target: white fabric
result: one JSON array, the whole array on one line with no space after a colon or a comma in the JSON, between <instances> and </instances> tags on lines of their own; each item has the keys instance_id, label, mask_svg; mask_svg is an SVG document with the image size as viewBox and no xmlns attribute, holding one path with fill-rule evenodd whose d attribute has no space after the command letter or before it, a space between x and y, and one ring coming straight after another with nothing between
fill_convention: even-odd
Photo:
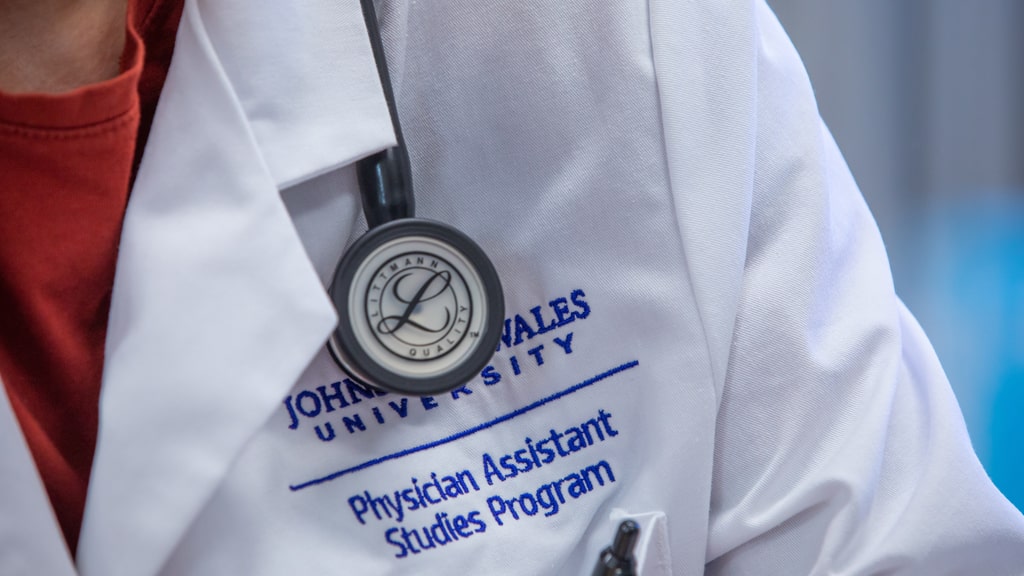
<instances>
[{"instance_id":1,"label":"white fabric","mask_svg":"<svg viewBox=\"0 0 1024 576\"><path fill-rule=\"evenodd\" d=\"M336 317L322 290L344 246L364 231L351 161L394 142L355 0L288 3L198 0L187 2L171 69L126 220L111 313L97 454L78 554L79 572L87 576L346 574L588 574L622 518L635 518L643 530L637 558L643 574L1024 575L1024 518L992 487L971 451L955 402L926 339L894 294L878 232L830 136L822 126L800 61L764 2L670 1L491 3L381 1L378 10L414 172L419 216L451 223L478 241L492 257L504 284L509 329L487 369L460 390L426 399L367 394L349 386L322 346ZM430 533L445 544L411 550ZM450 493L428 487L434 474Z\"/></svg>"},{"instance_id":2,"label":"white fabric","mask_svg":"<svg viewBox=\"0 0 1024 576\"><path fill-rule=\"evenodd\" d=\"M0 461L0 553L0 574L13 575L44 574L54 576L67 576L76 573L70 555L29 450L10 404L2 381L0 381L0 453L3 457Z\"/></svg>"}]
</instances>

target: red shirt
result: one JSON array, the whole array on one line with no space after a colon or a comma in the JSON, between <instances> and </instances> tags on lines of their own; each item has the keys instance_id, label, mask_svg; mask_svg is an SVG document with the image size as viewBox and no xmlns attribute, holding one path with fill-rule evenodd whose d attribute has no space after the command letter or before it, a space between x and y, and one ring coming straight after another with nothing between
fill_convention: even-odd
<instances>
[{"instance_id":1,"label":"red shirt","mask_svg":"<svg viewBox=\"0 0 1024 576\"><path fill-rule=\"evenodd\" d=\"M98 407L106 328L119 238L134 166L144 143L169 62L182 1L135 0L132 8L119 77L60 95L0 95L0 374L71 551L75 551L83 514L98 425Z\"/></svg>"}]
</instances>

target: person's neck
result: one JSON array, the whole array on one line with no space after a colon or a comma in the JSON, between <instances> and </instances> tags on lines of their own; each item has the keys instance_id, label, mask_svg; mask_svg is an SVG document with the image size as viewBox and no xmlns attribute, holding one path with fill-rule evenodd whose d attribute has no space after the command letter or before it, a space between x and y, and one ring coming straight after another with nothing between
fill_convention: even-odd
<instances>
[{"instance_id":1,"label":"person's neck","mask_svg":"<svg viewBox=\"0 0 1024 576\"><path fill-rule=\"evenodd\" d=\"M11 93L60 93L115 77L120 73L120 59L125 43L127 0L0 0L0 91Z\"/></svg>"}]
</instances>

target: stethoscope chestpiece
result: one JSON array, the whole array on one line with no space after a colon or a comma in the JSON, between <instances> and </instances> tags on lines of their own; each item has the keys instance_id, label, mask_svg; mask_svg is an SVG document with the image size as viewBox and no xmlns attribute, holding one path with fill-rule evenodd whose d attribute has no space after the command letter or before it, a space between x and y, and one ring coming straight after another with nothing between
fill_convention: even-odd
<instances>
[{"instance_id":1,"label":"stethoscope chestpiece","mask_svg":"<svg viewBox=\"0 0 1024 576\"><path fill-rule=\"evenodd\" d=\"M415 218L402 218L374 227L349 248L340 261L329 292L341 318L327 345L337 363L357 381L383 390L406 395L431 395L457 388L480 374L493 354L500 337L504 315L503 293L497 272L480 247L460 231L439 222Z\"/></svg>"}]
</instances>

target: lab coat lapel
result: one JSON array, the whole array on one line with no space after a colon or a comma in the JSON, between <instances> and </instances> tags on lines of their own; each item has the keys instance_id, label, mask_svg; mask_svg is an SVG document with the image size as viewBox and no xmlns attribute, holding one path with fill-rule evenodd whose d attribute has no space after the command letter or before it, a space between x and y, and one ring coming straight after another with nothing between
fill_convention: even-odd
<instances>
[{"instance_id":1,"label":"lab coat lapel","mask_svg":"<svg viewBox=\"0 0 1024 576\"><path fill-rule=\"evenodd\" d=\"M281 401L325 339L335 321L335 313L284 208L278 189L390 145L393 138L356 1L308 2L300 16L285 2L187 2L179 29L175 55L125 221L109 325L98 444L78 556L83 575L155 575L227 471L235 455ZM324 67L318 58L335 58L336 73L317 75L311 66Z\"/></svg>"},{"instance_id":2,"label":"lab coat lapel","mask_svg":"<svg viewBox=\"0 0 1024 576\"><path fill-rule=\"evenodd\" d=\"M8 401L3 383L0 381L0 452L3 456L0 460L0 547L0 574L11 576L27 576L35 574L44 574L56 576L72 576L75 572L70 555L19 425Z\"/></svg>"}]
</instances>

